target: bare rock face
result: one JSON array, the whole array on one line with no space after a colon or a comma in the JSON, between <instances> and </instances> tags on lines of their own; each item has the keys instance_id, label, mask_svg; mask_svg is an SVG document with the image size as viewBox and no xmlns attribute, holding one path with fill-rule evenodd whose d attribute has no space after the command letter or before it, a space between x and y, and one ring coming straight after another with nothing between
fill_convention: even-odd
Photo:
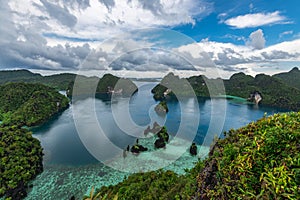
<instances>
[{"instance_id":1,"label":"bare rock face","mask_svg":"<svg viewBox=\"0 0 300 200\"><path fill-rule=\"evenodd\" d=\"M262 96L260 92L256 91L252 93L251 93L249 98L247 99L250 101L254 102L256 104L260 104L258 103L262 100Z\"/></svg>"}]
</instances>

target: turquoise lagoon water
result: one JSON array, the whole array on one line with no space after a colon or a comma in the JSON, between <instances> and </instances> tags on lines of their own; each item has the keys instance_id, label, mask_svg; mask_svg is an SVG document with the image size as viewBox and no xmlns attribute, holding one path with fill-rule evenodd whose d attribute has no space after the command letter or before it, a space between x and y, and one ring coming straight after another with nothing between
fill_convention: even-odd
<instances>
[{"instance_id":1,"label":"turquoise lagoon water","mask_svg":"<svg viewBox=\"0 0 300 200\"><path fill-rule=\"evenodd\" d=\"M123 155L116 155L108 161L110 165L123 170L121 171L114 169L103 164L92 155L82 142L79 135L74 122L72 109L74 105L71 105L69 109L42 126L33 129L34 136L40 140L44 151L44 172L37 177L31 184L27 199L69 199L73 194L77 199L81 199L83 195L88 193L93 186L98 188L104 185L108 185L115 184L121 181L131 173L122 168L122 166L130 166L136 170L145 171L149 170L157 162L164 162L159 158L168 150L164 149L157 150L157 154L145 153L138 155L139 159L149 163L149 167L140 168L136 163L137 156L127 153L127 157L124 160ZM283 111L275 108L257 106L240 104L224 99L219 99L212 101L208 99L198 99L198 105L188 99L180 105L177 101L168 102L169 112L165 118L157 115L154 111L154 107L157 103L152 97L151 90L157 83L138 83L139 87L139 92L132 97L129 104L130 116L135 123L141 126L146 126L156 121L165 125L173 137L179 129L180 125L187 129L193 125L196 118L194 111L197 105L200 112L200 121L197 125L194 141L198 144L199 153L197 157L190 156L186 147L180 144L184 141L180 138L176 138L172 140L167 148L173 153L184 152L176 161L166 165L165 169L172 169L178 173L182 174L186 168L192 168L199 158L204 158L207 154L209 150L209 144L202 145L209 134L212 138L215 134L222 136L221 132L234 128L238 128L258 119L264 116L265 112L269 115ZM111 111L111 105L121 105L125 98L119 98L112 101L103 99L96 99L95 102L96 113L98 120L110 141L115 145L121 149L125 149L128 145L135 144L136 138L125 133L117 125ZM154 137L147 139L140 139L138 142L148 147L150 152L155 151L153 147ZM76 104L84 110L92 102L91 99L85 99ZM182 115L181 106L184 107L184 117L188 118L184 124L180 124ZM83 111L81 116L76 116L83 121L87 114ZM217 133L211 133L216 130L213 128L222 126L222 130ZM225 107L219 109L217 105L225 105ZM91 134L98 134L92 133L94 129L90 126ZM98 145L105 145L100 140ZM189 138L190 132L185 134ZM84 123L78 126L85 126ZM212 122L212 118L217 119ZM166 154L168 157L173 155ZM214 105L215 109L211 109ZM224 118L224 125L222 121Z\"/></svg>"}]
</instances>

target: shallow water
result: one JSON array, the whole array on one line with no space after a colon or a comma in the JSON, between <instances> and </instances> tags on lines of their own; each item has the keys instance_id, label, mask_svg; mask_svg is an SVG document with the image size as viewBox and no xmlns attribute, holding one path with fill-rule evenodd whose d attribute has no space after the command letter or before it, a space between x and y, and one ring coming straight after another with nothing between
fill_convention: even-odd
<instances>
[{"instance_id":1,"label":"shallow water","mask_svg":"<svg viewBox=\"0 0 300 200\"><path fill-rule=\"evenodd\" d=\"M125 123L119 128L111 111L114 105L116 114L123 117L122 105L126 105L127 99L123 98L118 98L111 101L98 99L94 102L97 120L106 135L96 142L93 138L99 135L95 124L89 124L89 105L93 103L93 99L86 99L75 103L81 115L76 115L78 121L83 123L75 126L73 115L74 104L67 110L42 126L33 129L34 136L40 140L44 150L44 172L32 182L33 186L26 199L68 199L73 195L79 199L90 190L92 186L99 187L117 183L129 174L127 169L131 166L131 170L140 171L146 171L160 164L166 169L171 169L182 175L185 168L192 168L198 157L203 158L207 154L212 138L216 135L222 137L222 131L243 126L262 117L267 113L268 115L283 111L275 108L239 104L223 99L212 100L199 98L198 103L188 98L180 104L174 101L168 103L169 112L165 118L157 115L154 111L155 102L150 91L156 83L140 83L139 92L132 97L129 103L130 116L137 125L145 127L155 121L165 125L173 137L181 130L184 130L180 138L176 138L170 142L169 146L156 152L153 148L154 139L140 139L140 143L148 147L150 152L142 153L138 156L130 154L124 159L121 153L109 152L109 145L113 144L121 150L135 143L136 138L126 133L131 127ZM181 145L182 138L193 139L198 145L199 155L195 157L190 156L185 145ZM94 150L98 148L106 152L100 152L103 159L110 167L104 165L92 155L93 151L90 147L86 148L86 141L90 141L91 145L95 145ZM200 113L200 121L193 134L195 122L197 108ZM149 164L144 166L136 164L138 160ZM81 128L85 130L91 130L87 133L80 133ZM83 137L88 137L91 139L82 141ZM170 163L162 163L170 158ZM121 169L125 167L122 172L113 168ZM105 143L108 139L112 144ZM175 160L178 154L180 159ZM184 117L184 123L180 123Z\"/></svg>"}]
</instances>

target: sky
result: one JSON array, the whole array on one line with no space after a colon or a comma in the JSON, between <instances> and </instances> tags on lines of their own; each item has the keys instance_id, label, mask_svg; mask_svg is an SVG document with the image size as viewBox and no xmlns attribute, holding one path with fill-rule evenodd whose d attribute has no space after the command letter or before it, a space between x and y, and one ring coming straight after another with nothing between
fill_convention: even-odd
<instances>
[{"instance_id":1,"label":"sky","mask_svg":"<svg viewBox=\"0 0 300 200\"><path fill-rule=\"evenodd\" d=\"M209 77L216 77L229 78L233 73L242 72L255 76L260 73L272 74L290 70L300 65L300 31L299 2L295 0L214 0L70 0L2 0L0 7L0 69L4 70L15 69L26 69L46 75L63 72L69 72L100 76L106 73L129 77L161 77L171 72L184 76L203 74Z\"/></svg>"}]
</instances>

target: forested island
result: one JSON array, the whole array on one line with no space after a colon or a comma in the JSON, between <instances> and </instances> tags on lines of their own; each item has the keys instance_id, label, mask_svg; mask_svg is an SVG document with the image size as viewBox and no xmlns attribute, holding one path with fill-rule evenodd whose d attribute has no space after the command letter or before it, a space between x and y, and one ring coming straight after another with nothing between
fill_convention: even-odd
<instances>
[{"instance_id":1,"label":"forested island","mask_svg":"<svg viewBox=\"0 0 300 200\"><path fill-rule=\"evenodd\" d=\"M47 76L43 76L37 73L33 73L27 70L8 70L6 71L0 71L0 84L10 83L13 82L36 83L43 84L58 90L67 91L67 96L70 97L72 96L74 83L76 81L78 89L81 94L111 94L115 92L122 94L124 96L130 96L138 90L135 84L130 80L125 78L121 78L110 74L106 74L101 78L94 76L90 77L69 73L64 73L51 75ZM93 91L91 86L96 85L96 89Z\"/></svg>"},{"instance_id":2,"label":"forested island","mask_svg":"<svg viewBox=\"0 0 300 200\"><path fill-rule=\"evenodd\" d=\"M300 110L300 81L299 83L300 72L298 68L293 68L292 70L286 73L277 74L273 76L263 74L259 74L254 77L241 73L237 73L231 76L229 80L214 79L210 79L204 76L194 76L186 79L182 79L172 73L171 73L164 77L160 83L152 90L155 100L166 100L175 98L176 95L189 97L193 94L189 88L190 86L197 97L218 97L224 95L230 95L244 98L253 101L251 97L256 93L261 95L261 99L260 104L269 106L273 106L297 111ZM222 80L224 84L225 90L217 86L222 84ZM207 89L209 84L211 91Z\"/></svg>"}]
</instances>

